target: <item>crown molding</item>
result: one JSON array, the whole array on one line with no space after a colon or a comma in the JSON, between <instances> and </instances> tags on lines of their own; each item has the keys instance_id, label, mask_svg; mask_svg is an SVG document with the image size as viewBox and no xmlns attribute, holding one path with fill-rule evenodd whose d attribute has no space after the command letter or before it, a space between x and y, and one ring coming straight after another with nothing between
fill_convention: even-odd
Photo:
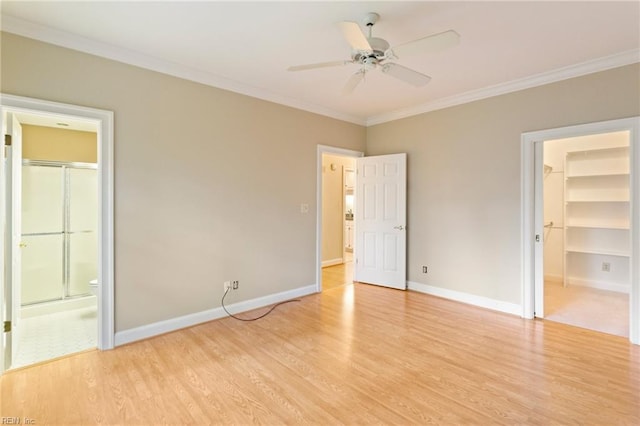
<instances>
[{"instance_id":1,"label":"crown molding","mask_svg":"<svg viewBox=\"0 0 640 426\"><path fill-rule=\"evenodd\" d=\"M581 76L640 62L640 49L634 49L613 55L569 66L511 81L471 91L445 98L438 99L415 107L406 108L375 116L369 117L366 122L366 126L370 126L400 119L471 102L522 90Z\"/></svg>"},{"instance_id":2,"label":"crown molding","mask_svg":"<svg viewBox=\"0 0 640 426\"><path fill-rule=\"evenodd\" d=\"M31 22L7 15L1 15L1 29L6 32L94 55L165 74L275 103L364 126L367 122L362 118L338 112L322 106L273 93L269 91L189 67L173 63L126 49L97 41L74 34Z\"/></svg>"},{"instance_id":3,"label":"crown molding","mask_svg":"<svg viewBox=\"0 0 640 426\"><path fill-rule=\"evenodd\" d=\"M432 101L416 106L397 110L370 117L366 119L336 111L319 105L280 95L252 86L206 72L170 62L59 30L6 15L1 15L2 30L10 33L136 66L165 74L267 101L367 127L492 97L585 75L640 62L640 49L635 49L515 80Z\"/></svg>"}]
</instances>

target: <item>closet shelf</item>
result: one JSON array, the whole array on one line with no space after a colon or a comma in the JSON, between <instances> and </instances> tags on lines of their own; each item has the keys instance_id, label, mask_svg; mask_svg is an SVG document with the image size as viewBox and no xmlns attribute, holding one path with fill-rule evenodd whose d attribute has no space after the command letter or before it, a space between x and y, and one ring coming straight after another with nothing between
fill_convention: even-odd
<instances>
[{"instance_id":1,"label":"closet shelf","mask_svg":"<svg viewBox=\"0 0 640 426\"><path fill-rule=\"evenodd\" d=\"M608 153L613 154L618 154L623 156L627 156L629 151L629 146L618 146L616 147L611 147L591 149L570 151L567 152L567 157L573 159L586 157L596 155L596 156L606 154Z\"/></svg>"},{"instance_id":2,"label":"closet shelf","mask_svg":"<svg viewBox=\"0 0 640 426\"><path fill-rule=\"evenodd\" d=\"M581 200L574 199L570 200L565 201L567 204L574 203L596 203L600 204L605 203L629 203L630 199L588 199L590 200L585 199Z\"/></svg>"},{"instance_id":3,"label":"closet shelf","mask_svg":"<svg viewBox=\"0 0 640 426\"><path fill-rule=\"evenodd\" d=\"M603 173L585 174L567 175L565 179L586 179L595 178L593 179L602 178L612 178L629 177L631 173L627 172L621 172L619 173Z\"/></svg>"},{"instance_id":4,"label":"closet shelf","mask_svg":"<svg viewBox=\"0 0 640 426\"><path fill-rule=\"evenodd\" d=\"M565 226L564 241L565 246L564 281L565 286L576 276L586 276L591 281L611 283L619 278L615 273L605 273L605 265L613 271L622 271L630 258L630 230L629 211L630 197L629 150L627 146L566 152L564 167L565 174L564 185L564 222Z\"/></svg>"},{"instance_id":5,"label":"closet shelf","mask_svg":"<svg viewBox=\"0 0 640 426\"><path fill-rule=\"evenodd\" d=\"M584 248L572 247L568 247L564 250L568 253L577 253L595 255L602 255L622 257L630 257L630 252L607 250L597 250Z\"/></svg>"},{"instance_id":6,"label":"closet shelf","mask_svg":"<svg viewBox=\"0 0 640 426\"><path fill-rule=\"evenodd\" d=\"M603 224L594 224L584 223L582 224L571 224L566 226L566 228L573 228L596 229L600 229L621 230L629 230L631 226L627 225Z\"/></svg>"}]
</instances>

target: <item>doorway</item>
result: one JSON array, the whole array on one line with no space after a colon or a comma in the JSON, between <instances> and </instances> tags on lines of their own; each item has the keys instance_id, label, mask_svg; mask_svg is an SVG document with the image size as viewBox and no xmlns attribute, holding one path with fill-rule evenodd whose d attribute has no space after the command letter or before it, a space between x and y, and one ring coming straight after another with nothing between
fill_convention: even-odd
<instances>
[{"instance_id":1,"label":"doorway","mask_svg":"<svg viewBox=\"0 0 640 426\"><path fill-rule=\"evenodd\" d=\"M23 124L22 203L20 269L20 280L17 284L20 302L18 314L19 324L16 345L16 354L10 368L17 368L97 347L97 265L98 261L97 242L97 168L95 162L71 162L69 156L79 155L70 147L61 147L61 152L67 161L36 160L27 148L34 142L32 131L48 135L43 141L52 143L57 139L72 143L81 139L95 149L96 133L34 126Z\"/></svg>"},{"instance_id":2,"label":"doorway","mask_svg":"<svg viewBox=\"0 0 640 426\"><path fill-rule=\"evenodd\" d=\"M10 175L10 181L2 183L3 193L1 200L3 243L0 258L2 269L12 271L2 276L0 307L5 327L0 354L0 372L47 359L18 356L21 347L26 350L24 339L32 338L42 347L43 340L32 335L34 321L50 326L55 322L41 318L58 312L63 304L65 308L92 309L92 313L79 313L94 321L84 321L80 328L90 327L80 332L92 336L91 348L112 349L114 344L113 301L113 112L8 95L1 95L1 123L5 137L13 146L5 149L12 157L10 170L5 170L6 160L2 162L3 168L0 174L3 179ZM94 162L50 160L22 163L21 134L23 124L37 129L80 126L79 131L94 133ZM21 204L24 184L45 190L38 196L25 198L32 215L24 217L25 229L19 221L23 218ZM78 194L84 192L93 194L94 201L89 206L73 199L71 192ZM55 216L60 216L59 229L45 230L35 229ZM39 256L47 246L61 255L59 261L43 261L49 256ZM33 277L39 278L47 271L56 271L54 281L35 279L24 288L22 274L27 282ZM71 331L74 325L55 327L57 333ZM83 344L76 342L74 352L84 349ZM53 351L52 358L69 352L65 349L62 353ZM54 214L51 206L59 204L61 208ZM61 192L61 197L50 198L55 191ZM23 256L27 267L24 271L20 261ZM87 215L79 212L87 209L94 212ZM65 209L73 218L64 215ZM29 258L38 260L33 264Z\"/></svg>"},{"instance_id":3,"label":"doorway","mask_svg":"<svg viewBox=\"0 0 640 426\"><path fill-rule=\"evenodd\" d=\"M623 131L543 141L543 211L544 233L542 237L544 281L542 289L543 302L541 307L544 311L535 315L546 319L625 337L629 337L629 303L630 281L629 249L630 239L629 188L629 131Z\"/></svg>"},{"instance_id":4,"label":"doorway","mask_svg":"<svg viewBox=\"0 0 640 426\"><path fill-rule=\"evenodd\" d=\"M522 174L523 306L523 318L545 317L545 268L549 279L555 266L544 260L545 239L560 224L563 239L561 279L555 274L562 288L605 287L594 290L609 291L627 289L628 337L632 343L640 344L640 230L640 188L636 177L640 169L640 118L632 118L526 133L522 135ZM603 139L606 133L626 136L628 148L617 142L591 150L587 149L581 144L569 150L560 150L563 160L562 192L563 196L561 224L552 219L550 211L545 219L544 200L545 175L550 176L554 169L553 164L545 164L544 150L557 140L570 140L569 144L581 143L579 138ZM617 167L626 162L627 170ZM599 171L584 172L599 166Z\"/></svg>"},{"instance_id":5,"label":"doorway","mask_svg":"<svg viewBox=\"0 0 640 426\"><path fill-rule=\"evenodd\" d=\"M325 146L318 146L318 260L319 270L317 278L318 291L324 291L352 283L354 274L353 253L355 245L353 224L355 204L354 192L355 174L355 158L362 157L364 153Z\"/></svg>"}]
</instances>

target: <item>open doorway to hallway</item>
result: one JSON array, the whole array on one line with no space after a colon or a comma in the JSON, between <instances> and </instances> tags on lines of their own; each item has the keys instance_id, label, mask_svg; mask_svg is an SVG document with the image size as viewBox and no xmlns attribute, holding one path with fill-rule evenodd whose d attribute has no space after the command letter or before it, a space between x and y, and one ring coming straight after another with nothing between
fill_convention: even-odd
<instances>
[{"instance_id":1,"label":"open doorway to hallway","mask_svg":"<svg viewBox=\"0 0 640 426\"><path fill-rule=\"evenodd\" d=\"M629 155L630 131L615 132L543 141L544 251L544 319L551 320L629 338L630 250L630 159Z\"/></svg>"},{"instance_id":2,"label":"open doorway to hallway","mask_svg":"<svg viewBox=\"0 0 640 426\"><path fill-rule=\"evenodd\" d=\"M354 215L355 203L354 194L356 157L352 157L329 153L322 153L322 234L321 261L322 271L321 278L322 290L325 291L353 283L353 275L354 267L353 263L354 237Z\"/></svg>"}]
</instances>

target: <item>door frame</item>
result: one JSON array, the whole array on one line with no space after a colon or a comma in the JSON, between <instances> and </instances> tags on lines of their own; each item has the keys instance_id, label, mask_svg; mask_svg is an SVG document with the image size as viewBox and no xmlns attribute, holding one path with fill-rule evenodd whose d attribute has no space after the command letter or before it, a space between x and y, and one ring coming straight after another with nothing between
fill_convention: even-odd
<instances>
[{"instance_id":1,"label":"door frame","mask_svg":"<svg viewBox=\"0 0 640 426\"><path fill-rule=\"evenodd\" d=\"M355 158L364 157L364 152L341 148L318 144L317 147L317 178L316 201L317 210L316 211L316 292L322 292L322 197L323 193L322 176L322 160L323 154L329 154Z\"/></svg>"},{"instance_id":2,"label":"door frame","mask_svg":"<svg viewBox=\"0 0 640 426\"><path fill-rule=\"evenodd\" d=\"M521 206L522 216L521 220L522 242L522 317L531 319L535 317L536 307L535 281L541 270L542 260L536 247L535 234L543 235L541 216L542 200L536 198L536 176L541 176L543 163L536 164L536 145L541 150L540 144L546 140L567 138L622 131L630 131L630 212L631 237L630 258L630 287L629 303L630 317L629 340L634 344L640 344L640 182L638 178L640 174L640 117L626 118L523 133L521 137Z\"/></svg>"},{"instance_id":3,"label":"door frame","mask_svg":"<svg viewBox=\"0 0 640 426\"><path fill-rule=\"evenodd\" d=\"M99 243L98 250L98 279L101 284L98 307L98 349L103 350L113 349L115 340L114 303L114 113L111 111L6 94L0 94L0 128L4 128L3 117L6 112L41 115L56 117L68 117L95 123L97 127L99 211L98 232ZM0 259L4 259L4 243L0 249ZM4 277L2 277L2 286L5 286ZM3 198L0 202L3 206L5 202Z\"/></svg>"}]
</instances>

